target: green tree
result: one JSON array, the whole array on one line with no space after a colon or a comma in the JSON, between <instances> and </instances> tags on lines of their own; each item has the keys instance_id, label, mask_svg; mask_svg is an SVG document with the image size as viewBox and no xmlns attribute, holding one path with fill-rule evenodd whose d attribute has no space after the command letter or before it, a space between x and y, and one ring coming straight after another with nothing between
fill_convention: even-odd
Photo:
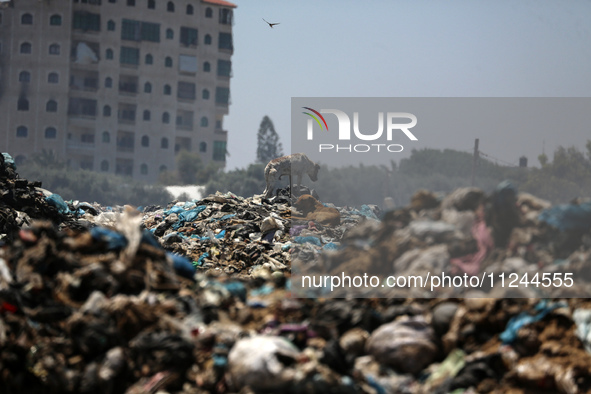
<instances>
[{"instance_id":1,"label":"green tree","mask_svg":"<svg viewBox=\"0 0 591 394\"><path fill-rule=\"evenodd\" d=\"M263 192L265 188L264 171L264 165L260 163L249 165L248 169L238 169L226 172L221 172L211 179L207 185L205 194L213 194L218 191L223 193L227 192L231 192L237 195L245 197L249 197Z\"/></svg>"},{"instance_id":2,"label":"green tree","mask_svg":"<svg viewBox=\"0 0 591 394\"><path fill-rule=\"evenodd\" d=\"M210 162L206 167L203 163L199 155L183 149L178 154L176 158L177 163L176 174L173 179L178 181L182 184L203 184L208 182L219 170L220 166L212 162ZM160 180L170 184L171 184L164 179Z\"/></svg>"},{"instance_id":3,"label":"green tree","mask_svg":"<svg viewBox=\"0 0 591 394\"><path fill-rule=\"evenodd\" d=\"M264 116L261 122L257 136L257 155L256 162L265 164L275 158L283 156L283 150L282 145L279 141L279 137L275 130L273 123L268 116Z\"/></svg>"},{"instance_id":4,"label":"green tree","mask_svg":"<svg viewBox=\"0 0 591 394\"><path fill-rule=\"evenodd\" d=\"M189 152L183 148L176 156L176 167L178 178L182 184L192 184L196 183L197 178L197 174L203 166L202 161L198 154Z\"/></svg>"},{"instance_id":5,"label":"green tree","mask_svg":"<svg viewBox=\"0 0 591 394\"><path fill-rule=\"evenodd\" d=\"M62 169L65 167L65 162L59 161L53 150L49 150L43 149L40 153L33 155L33 161L35 165L45 168Z\"/></svg>"}]
</instances>

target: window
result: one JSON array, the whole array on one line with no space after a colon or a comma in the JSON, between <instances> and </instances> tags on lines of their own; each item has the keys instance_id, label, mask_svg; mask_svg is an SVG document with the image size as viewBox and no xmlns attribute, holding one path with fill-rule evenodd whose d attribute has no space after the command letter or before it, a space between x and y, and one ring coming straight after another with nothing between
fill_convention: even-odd
<instances>
[{"instance_id":1,"label":"window","mask_svg":"<svg viewBox=\"0 0 591 394\"><path fill-rule=\"evenodd\" d=\"M120 123L124 123L131 124L135 123L136 115L136 105L132 104L119 103L119 107L118 114L118 119Z\"/></svg>"},{"instance_id":2,"label":"window","mask_svg":"<svg viewBox=\"0 0 591 394\"><path fill-rule=\"evenodd\" d=\"M209 90L205 89L203 89L202 92L202 99L207 100L209 100L210 96L210 94Z\"/></svg>"},{"instance_id":3,"label":"window","mask_svg":"<svg viewBox=\"0 0 591 394\"><path fill-rule=\"evenodd\" d=\"M135 6L135 0L127 0L127 6Z\"/></svg>"},{"instance_id":4,"label":"window","mask_svg":"<svg viewBox=\"0 0 591 394\"><path fill-rule=\"evenodd\" d=\"M196 56L186 55L179 55L179 71L184 72L186 72L194 74L197 72L197 58Z\"/></svg>"},{"instance_id":5,"label":"window","mask_svg":"<svg viewBox=\"0 0 591 394\"><path fill-rule=\"evenodd\" d=\"M89 133L85 133L80 136L81 143L94 144L94 134Z\"/></svg>"},{"instance_id":6,"label":"window","mask_svg":"<svg viewBox=\"0 0 591 394\"><path fill-rule=\"evenodd\" d=\"M51 44L49 48L49 54L52 55L59 55L60 53L60 45L58 44Z\"/></svg>"},{"instance_id":7,"label":"window","mask_svg":"<svg viewBox=\"0 0 591 394\"><path fill-rule=\"evenodd\" d=\"M103 108L103 116L106 117L110 117L111 115L111 107L109 105L105 105Z\"/></svg>"},{"instance_id":8,"label":"window","mask_svg":"<svg viewBox=\"0 0 591 394\"><path fill-rule=\"evenodd\" d=\"M25 163L26 159L27 158L23 155L17 155L14 160L16 165L19 166Z\"/></svg>"},{"instance_id":9,"label":"window","mask_svg":"<svg viewBox=\"0 0 591 394\"><path fill-rule=\"evenodd\" d=\"M229 33L219 33L218 48L224 50L233 50L232 35Z\"/></svg>"},{"instance_id":10,"label":"window","mask_svg":"<svg viewBox=\"0 0 591 394\"><path fill-rule=\"evenodd\" d=\"M116 3L116 0L108 0L109 3L114 3L112 4Z\"/></svg>"},{"instance_id":11,"label":"window","mask_svg":"<svg viewBox=\"0 0 591 394\"><path fill-rule=\"evenodd\" d=\"M204 116L204 117L201 118L200 122L200 126L203 127L207 127L208 125L208 118Z\"/></svg>"},{"instance_id":12,"label":"window","mask_svg":"<svg viewBox=\"0 0 591 394\"><path fill-rule=\"evenodd\" d=\"M223 60L218 60L217 63L217 74L218 76L229 77L231 76L231 61Z\"/></svg>"},{"instance_id":13,"label":"window","mask_svg":"<svg viewBox=\"0 0 591 394\"><path fill-rule=\"evenodd\" d=\"M163 94L166 95L171 95L171 86L167 84L165 86L164 84Z\"/></svg>"},{"instance_id":14,"label":"window","mask_svg":"<svg viewBox=\"0 0 591 394\"><path fill-rule=\"evenodd\" d=\"M229 88L221 87L217 87L216 90L216 99L215 97L216 104L228 105L229 103Z\"/></svg>"},{"instance_id":15,"label":"window","mask_svg":"<svg viewBox=\"0 0 591 394\"><path fill-rule=\"evenodd\" d=\"M207 148L207 143L205 142L201 142L199 146L199 151L203 153L204 152L206 152Z\"/></svg>"},{"instance_id":16,"label":"window","mask_svg":"<svg viewBox=\"0 0 591 394\"><path fill-rule=\"evenodd\" d=\"M207 45L211 45L212 43L212 39L211 35L207 34L206 33L204 40L204 44Z\"/></svg>"},{"instance_id":17,"label":"window","mask_svg":"<svg viewBox=\"0 0 591 394\"><path fill-rule=\"evenodd\" d=\"M111 77L107 77L105 80L105 88L112 88L112 84L113 82Z\"/></svg>"},{"instance_id":18,"label":"window","mask_svg":"<svg viewBox=\"0 0 591 394\"><path fill-rule=\"evenodd\" d=\"M19 138L26 138L28 135L28 128L25 126L19 126L17 129L16 133L16 137Z\"/></svg>"},{"instance_id":19,"label":"window","mask_svg":"<svg viewBox=\"0 0 591 394\"><path fill-rule=\"evenodd\" d=\"M169 29L166 30L166 38L168 39L172 39L174 38L174 34L173 30L169 28Z\"/></svg>"},{"instance_id":20,"label":"window","mask_svg":"<svg viewBox=\"0 0 591 394\"><path fill-rule=\"evenodd\" d=\"M180 41L181 45L186 46L196 46L198 42L198 30L193 28L185 27L181 27L180 32Z\"/></svg>"},{"instance_id":21,"label":"window","mask_svg":"<svg viewBox=\"0 0 591 394\"><path fill-rule=\"evenodd\" d=\"M121 39L126 40L139 41L143 41L160 42L160 24L136 21L127 19L123 19L122 24Z\"/></svg>"},{"instance_id":22,"label":"window","mask_svg":"<svg viewBox=\"0 0 591 394\"><path fill-rule=\"evenodd\" d=\"M49 100L46 104L46 112L57 112L57 102L54 100Z\"/></svg>"},{"instance_id":23,"label":"window","mask_svg":"<svg viewBox=\"0 0 591 394\"><path fill-rule=\"evenodd\" d=\"M188 6L187 4L186 10L186 14L188 15L192 15L194 14L194 10L193 6L189 4Z\"/></svg>"},{"instance_id":24,"label":"window","mask_svg":"<svg viewBox=\"0 0 591 394\"><path fill-rule=\"evenodd\" d=\"M132 176L133 173L134 163L132 159L116 159L115 173L128 176ZM118 145L117 150L125 152L133 152L133 146L128 146ZM128 140L122 140L122 143L126 141ZM118 141L119 144L119 138ZM133 142L133 140L130 141Z\"/></svg>"},{"instance_id":25,"label":"window","mask_svg":"<svg viewBox=\"0 0 591 394\"><path fill-rule=\"evenodd\" d=\"M33 17L31 14L27 13L26 13L21 16L21 24L24 25L32 25L33 21Z\"/></svg>"},{"instance_id":26,"label":"window","mask_svg":"<svg viewBox=\"0 0 591 394\"><path fill-rule=\"evenodd\" d=\"M30 72L26 71L23 71L19 73L19 82L23 82L27 83L30 82L31 78L31 76Z\"/></svg>"},{"instance_id":27,"label":"window","mask_svg":"<svg viewBox=\"0 0 591 394\"><path fill-rule=\"evenodd\" d=\"M109 162L107 160L103 160L100 167L102 172L108 172L109 168Z\"/></svg>"},{"instance_id":28,"label":"window","mask_svg":"<svg viewBox=\"0 0 591 394\"><path fill-rule=\"evenodd\" d=\"M114 31L115 29L115 22L113 20L109 20L107 23L107 30L110 31Z\"/></svg>"},{"instance_id":29,"label":"window","mask_svg":"<svg viewBox=\"0 0 591 394\"><path fill-rule=\"evenodd\" d=\"M167 4L167 11L170 12L174 12L175 10L175 6L173 2L171 1L170 0Z\"/></svg>"},{"instance_id":30,"label":"window","mask_svg":"<svg viewBox=\"0 0 591 394\"><path fill-rule=\"evenodd\" d=\"M154 64L153 63L153 56L151 54L147 54L145 57L145 64L150 65Z\"/></svg>"},{"instance_id":31,"label":"window","mask_svg":"<svg viewBox=\"0 0 591 394\"><path fill-rule=\"evenodd\" d=\"M147 175L148 173L148 168L147 164L143 163L145 164L141 164L140 169L140 173L143 175Z\"/></svg>"},{"instance_id":32,"label":"window","mask_svg":"<svg viewBox=\"0 0 591 394\"><path fill-rule=\"evenodd\" d=\"M48 83L56 84L59 83L59 76L57 73L53 72L48 74Z\"/></svg>"},{"instance_id":33,"label":"window","mask_svg":"<svg viewBox=\"0 0 591 394\"><path fill-rule=\"evenodd\" d=\"M155 0L148 0L148 9L155 9Z\"/></svg>"},{"instance_id":34,"label":"window","mask_svg":"<svg viewBox=\"0 0 591 394\"><path fill-rule=\"evenodd\" d=\"M152 87L151 83L147 82L144 85L144 92L147 93L151 93L152 91Z\"/></svg>"},{"instance_id":35,"label":"window","mask_svg":"<svg viewBox=\"0 0 591 394\"><path fill-rule=\"evenodd\" d=\"M120 59L120 64L138 65L139 63L139 49L137 48L125 47L121 46Z\"/></svg>"},{"instance_id":36,"label":"window","mask_svg":"<svg viewBox=\"0 0 591 394\"><path fill-rule=\"evenodd\" d=\"M145 41L160 42L160 24L155 23L141 22L141 39Z\"/></svg>"},{"instance_id":37,"label":"window","mask_svg":"<svg viewBox=\"0 0 591 394\"><path fill-rule=\"evenodd\" d=\"M133 152L134 148L134 134L130 132L125 132L119 131L117 135L117 152ZM131 171L128 172L131 174ZM118 165L119 167L119 162Z\"/></svg>"},{"instance_id":38,"label":"window","mask_svg":"<svg viewBox=\"0 0 591 394\"><path fill-rule=\"evenodd\" d=\"M59 15L55 14L50 17L50 25L53 26L61 26L62 22L62 17Z\"/></svg>"},{"instance_id":39,"label":"window","mask_svg":"<svg viewBox=\"0 0 591 394\"><path fill-rule=\"evenodd\" d=\"M144 110L143 113L143 120L146 121L150 121L151 119L151 112L148 110Z\"/></svg>"},{"instance_id":40,"label":"window","mask_svg":"<svg viewBox=\"0 0 591 394\"><path fill-rule=\"evenodd\" d=\"M172 58L170 57L166 57L165 60L165 67L172 67L173 63Z\"/></svg>"},{"instance_id":41,"label":"window","mask_svg":"<svg viewBox=\"0 0 591 394\"><path fill-rule=\"evenodd\" d=\"M161 165L159 168L160 173L167 171L167 167L165 165Z\"/></svg>"},{"instance_id":42,"label":"window","mask_svg":"<svg viewBox=\"0 0 591 394\"><path fill-rule=\"evenodd\" d=\"M141 146L144 147L149 147L149 137L147 136L142 136L141 141Z\"/></svg>"},{"instance_id":43,"label":"window","mask_svg":"<svg viewBox=\"0 0 591 394\"><path fill-rule=\"evenodd\" d=\"M73 29L77 29L85 31L100 31L100 14L88 13L90 12L75 11L73 18Z\"/></svg>"},{"instance_id":44,"label":"window","mask_svg":"<svg viewBox=\"0 0 591 394\"><path fill-rule=\"evenodd\" d=\"M56 128L52 127L49 127L45 129L45 138L48 139L55 139L57 136L57 132Z\"/></svg>"},{"instance_id":45,"label":"window","mask_svg":"<svg viewBox=\"0 0 591 394\"><path fill-rule=\"evenodd\" d=\"M97 112L97 102L96 100L80 98L70 98L68 105L68 115L75 116L91 117L95 117Z\"/></svg>"},{"instance_id":46,"label":"window","mask_svg":"<svg viewBox=\"0 0 591 394\"><path fill-rule=\"evenodd\" d=\"M193 130L193 121L194 115L193 111L189 111L179 110L178 112L177 110L176 123L176 127L179 129L189 130Z\"/></svg>"},{"instance_id":47,"label":"window","mask_svg":"<svg viewBox=\"0 0 591 394\"><path fill-rule=\"evenodd\" d=\"M121 40L128 40L139 41L141 40L140 36L141 26L141 22L127 19L123 19L121 27Z\"/></svg>"},{"instance_id":48,"label":"window","mask_svg":"<svg viewBox=\"0 0 591 394\"><path fill-rule=\"evenodd\" d=\"M226 155L226 142L224 141L214 141L213 154L213 160L220 161L225 161Z\"/></svg>"},{"instance_id":49,"label":"window","mask_svg":"<svg viewBox=\"0 0 591 394\"><path fill-rule=\"evenodd\" d=\"M108 131L104 131L102 134L102 142L105 143L110 143L110 133Z\"/></svg>"},{"instance_id":50,"label":"window","mask_svg":"<svg viewBox=\"0 0 591 394\"><path fill-rule=\"evenodd\" d=\"M208 18L212 18L213 16L213 12L212 8L208 7L207 7L205 11L205 17Z\"/></svg>"},{"instance_id":51,"label":"window","mask_svg":"<svg viewBox=\"0 0 591 394\"><path fill-rule=\"evenodd\" d=\"M119 92L122 93L137 94L139 89L139 79L137 76L123 75L119 75Z\"/></svg>"},{"instance_id":52,"label":"window","mask_svg":"<svg viewBox=\"0 0 591 394\"><path fill-rule=\"evenodd\" d=\"M162 123L166 124L170 123L170 116L168 112L164 112L162 116Z\"/></svg>"},{"instance_id":53,"label":"window","mask_svg":"<svg viewBox=\"0 0 591 394\"><path fill-rule=\"evenodd\" d=\"M206 72L210 72L210 69L211 67L209 62L204 62L203 67L203 71Z\"/></svg>"},{"instance_id":54,"label":"window","mask_svg":"<svg viewBox=\"0 0 591 394\"><path fill-rule=\"evenodd\" d=\"M20 45L20 53L23 54L30 54L32 51L32 46L30 43L26 42Z\"/></svg>"},{"instance_id":55,"label":"window","mask_svg":"<svg viewBox=\"0 0 591 394\"><path fill-rule=\"evenodd\" d=\"M232 24L232 10L225 8L223 8L219 10L219 23L222 24Z\"/></svg>"},{"instance_id":56,"label":"window","mask_svg":"<svg viewBox=\"0 0 591 394\"><path fill-rule=\"evenodd\" d=\"M17 103L17 110L20 111L28 111L29 109L29 101L25 98L19 98L18 102Z\"/></svg>"},{"instance_id":57,"label":"window","mask_svg":"<svg viewBox=\"0 0 591 394\"><path fill-rule=\"evenodd\" d=\"M113 51L112 49L107 49L106 52L105 56L107 60L112 60L114 56Z\"/></svg>"},{"instance_id":58,"label":"window","mask_svg":"<svg viewBox=\"0 0 591 394\"><path fill-rule=\"evenodd\" d=\"M177 98L182 99L194 100L196 96L196 87L194 83L184 82L178 82L177 97Z\"/></svg>"},{"instance_id":59,"label":"window","mask_svg":"<svg viewBox=\"0 0 591 394\"><path fill-rule=\"evenodd\" d=\"M169 143L168 144L168 139L164 137L161 140L161 148L164 149L168 149ZM163 168L166 170L166 167Z\"/></svg>"}]
</instances>

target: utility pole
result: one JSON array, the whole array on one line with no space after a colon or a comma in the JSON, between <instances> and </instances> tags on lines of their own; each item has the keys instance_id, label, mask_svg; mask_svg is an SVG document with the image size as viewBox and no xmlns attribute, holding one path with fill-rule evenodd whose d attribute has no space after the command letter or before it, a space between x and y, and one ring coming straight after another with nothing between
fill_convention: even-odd
<instances>
[{"instance_id":1,"label":"utility pole","mask_svg":"<svg viewBox=\"0 0 591 394\"><path fill-rule=\"evenodd\" d=\"M475 175L476 167L479 156L479 138L475 139L474 150L473 158L472 171L471 182L471 186L474 186L475 179Z\"/></svg>"}]
</instances>

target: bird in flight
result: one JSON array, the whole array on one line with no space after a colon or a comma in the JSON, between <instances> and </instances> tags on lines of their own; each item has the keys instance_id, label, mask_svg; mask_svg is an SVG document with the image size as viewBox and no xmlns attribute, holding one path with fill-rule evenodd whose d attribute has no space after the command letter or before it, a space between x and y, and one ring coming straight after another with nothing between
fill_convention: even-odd
<instances>
[{"instance_id":1,"label":"bird in flight","mask_svg":"<svg viewBox=\"0 0 591 394\"><path fill-rule=\"evenodd\" d=\"M263 18L262 18L268 25L269 23L269 25L272 29L274 25L277 25L281 23L271 23L267 21Z\"/></svg>"}]
</instances>

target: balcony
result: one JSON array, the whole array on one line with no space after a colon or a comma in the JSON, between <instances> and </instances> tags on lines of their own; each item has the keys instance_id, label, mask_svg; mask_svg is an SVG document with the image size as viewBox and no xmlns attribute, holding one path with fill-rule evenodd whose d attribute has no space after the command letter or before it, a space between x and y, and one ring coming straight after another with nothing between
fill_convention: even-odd
<instances>
[{"instance_id":1,"label":"balcony","mask_svg":"<svg viewBox=\"0 0 591 394\"><path fill-rule=\"evenodd\" d=\"M95 144L93 143L76 142L72 141L67 141L66 146L68 150L82 151L87 152L93 151L95 148Z\"/></svg>"}]
</instances>

